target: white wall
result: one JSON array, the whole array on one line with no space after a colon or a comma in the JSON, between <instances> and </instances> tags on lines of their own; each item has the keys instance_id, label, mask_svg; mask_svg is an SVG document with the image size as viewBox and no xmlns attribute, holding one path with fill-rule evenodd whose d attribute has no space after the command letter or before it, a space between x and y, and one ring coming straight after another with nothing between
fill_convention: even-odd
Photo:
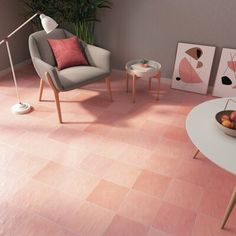
<instances>
[{"instance_id":1,"label":"white wall","mask_svg":"<svg viewBox=\"0 0 236 236\"><path fill-rule=\"evenodd\" d=\"M236 32L235 28L236 18L236 0L228 0L224 1L220 0L112 0L113 4L112 9L103 11L101 18L101 24L97 24L96 39L98 44L112 51L113 60L113 67L119 69L123 69L126 62L131 59L142 58L148 58L160 61L163 66L163 76L171 78L175 59L177 41L217 46L216 58L214 64L212 76L213 81L218 66L219 58L222 47L236 48Z\"/></svg>"}]
</instances>

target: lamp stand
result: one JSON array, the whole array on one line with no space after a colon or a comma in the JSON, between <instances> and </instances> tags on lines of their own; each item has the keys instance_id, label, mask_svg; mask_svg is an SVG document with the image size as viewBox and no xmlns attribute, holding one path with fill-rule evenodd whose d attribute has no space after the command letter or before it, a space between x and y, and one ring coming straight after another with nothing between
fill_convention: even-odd
<instances>
[{"instance_id":1,"label":"lamp stand","mask_svg":"<svg viewBox=\"0 0 236 236\"><path fill-rule=\"evenodd\" d=\"M17 97L18 101L18 104L16 104L13 106L12 106L11 110L13 114L25 114L30 112L31 110L31 106L27 103L22 103L19 95L17 82L16 78L13 64L10 49L9 44L7 39L6 38L6 43L8 55L10 63L12 73L14 81L16 92Z\"/></svg>"},{"instance_id":2,"label":"lamp stand","mask_svg":"<svg viewBox=\"0 0 236 236\"><path fill-rule=\"evenodd\" d=\"M17 28L6 37L2 40L0 41L0 45L4 43L6 43L8 55L10 63L15 86L17 98L18 100L18 104L14 105L11 109L13 114L25 114L30 112L32 107L27 103L25 103L21 102L21 100L19 96L18 87L13 64L10 49L8 39L12 36L23 27L33 19L37 16L40 15L41 23L46 33L49 33L53 31L58 25L53 19L39 12L37 12L31 17Z\"/></svg>"}]
</instances>

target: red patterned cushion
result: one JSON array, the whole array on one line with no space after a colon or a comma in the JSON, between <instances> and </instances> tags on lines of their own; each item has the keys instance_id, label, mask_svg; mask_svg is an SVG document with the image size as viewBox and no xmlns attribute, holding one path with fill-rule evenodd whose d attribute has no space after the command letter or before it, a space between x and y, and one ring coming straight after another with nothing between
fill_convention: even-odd
<instances>
[{"instance_id":1,"label":"red patterned cushion","mask_svg":"<svg viewBox=\"0 0 236 236\"><path fill-rule=\"evenodd\" d=\"M61 70L69 67L83 65L88 65L88 62L84 55L82 51L77 37L75 36L70 38L64 39L48 39L48 41L51 47L55 57L57 64L58 69Z\"/></svg>"}]
</instances>

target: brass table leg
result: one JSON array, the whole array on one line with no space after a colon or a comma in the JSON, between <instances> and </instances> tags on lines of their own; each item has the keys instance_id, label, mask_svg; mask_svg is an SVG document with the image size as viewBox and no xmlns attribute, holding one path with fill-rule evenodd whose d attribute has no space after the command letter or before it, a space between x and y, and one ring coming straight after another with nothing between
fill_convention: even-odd
<instances>
[{"instance_id":1,"label":"brass table leg","mask_svg":"<svg viewBox=\"0 0 236 236\"><path fill-rule=\"evenodd\" d=\"M126 73L126 91L128 94L129 88L129 73Z\"/></svg>"},{"instance_id":2,"label":"brass table leg","mask_svg":"<svg viewBox=\"0 0 236 236\"><path fill-rule=\"evenodd\" d=\"M161 82L160 84L161 76L161 72L159 72L156 78L157 78L158 82L157 92L157 96L156 100L159 100L160 92Z\"/></svg>"},{"instance_id":3,"label":"brass table leg","mask_svg":"<svg viewBox=\"0 0 236 236\"><path fill-rule=\"evenodd\" d=\"M150 76L149 81L148 89L151 90L152 76L151 78Z\"/></svg>"},{"instance_id":4,"label":"brass table leg","mask_svg":"<svg viewBox=\"0 0 236 236\"><path fill-rule=\"evenodd\" d=\"M132 86L132 95L133 103L135 103L136 88L136 75L133 75L133 79L132 83L133 81Z\"/></svg>"}]
</instances>

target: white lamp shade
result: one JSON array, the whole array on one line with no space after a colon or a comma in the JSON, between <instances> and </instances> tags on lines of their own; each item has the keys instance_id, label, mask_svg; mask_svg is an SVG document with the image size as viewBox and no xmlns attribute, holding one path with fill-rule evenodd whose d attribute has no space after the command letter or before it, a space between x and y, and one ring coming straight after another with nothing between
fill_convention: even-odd
<instances>
[{"instance_id":1,"label":"white lamp shade","mask_svg":"<svg viewBox=\"0 0 236 236\"><path fill-rule=\"evenodd\" d=\"M40 14L41 23L44 30L45 30L47 34L53 31L58 25L56 21L50 17L43 14Z\"/></svg>"}]
</instances>

